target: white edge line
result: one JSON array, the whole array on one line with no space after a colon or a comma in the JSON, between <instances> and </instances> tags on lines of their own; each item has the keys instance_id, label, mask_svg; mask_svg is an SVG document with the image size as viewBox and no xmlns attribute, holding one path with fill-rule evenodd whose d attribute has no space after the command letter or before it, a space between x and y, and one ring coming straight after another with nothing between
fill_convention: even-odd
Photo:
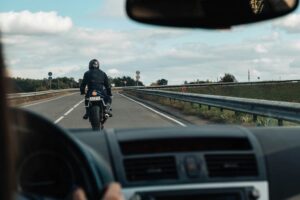
<instances>
[{"instance_id":1,"label":"white edge line","mask_svg":"<svg viewBox=\"0 0 300 200\"><path fill-rule=\"evenodd\" d=\"M68 94L61 96L60 96L56 98L46 100L37 102L35 103L25 105L21 106L20 107L24 108L40 104L52 101L65 97L77 94L79 93L70 93L72 94Z\"/></svg>"},{"instance_id":2,"label":"white edge line","mask_svg":"<svg viewBox=\"0 0 300 200\"><path fill-rule=\"evenodd\" d=\"M146 108L152 111L157 114L162 116L180 125L181 126L185 127L187 126L183 123L171 117L156 110L146 105L131 98L119 93L119 94L125 98L126 98Z\"/></svg>"}]
</instances>

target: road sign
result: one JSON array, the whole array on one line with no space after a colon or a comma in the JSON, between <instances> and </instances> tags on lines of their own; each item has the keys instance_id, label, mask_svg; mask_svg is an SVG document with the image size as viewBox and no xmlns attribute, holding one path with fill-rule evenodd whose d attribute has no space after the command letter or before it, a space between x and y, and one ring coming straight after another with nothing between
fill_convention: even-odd
<instances>
[{"instance_id":1,"label":"road sign","mask_svg":"<svg viewBox=\"0 0 300 200\"><path fill-rule=\"evenodd\" d=\"M53 75L52 72L48 72L48 76L51 77Z\"/></svg>"},{"instance_id":2,"label":"road sign","mask_svg":"<svg viewBox=\"0 0 300 200\"><path fill-rule=\"evenodd\" d=\"M139 80L140 78L140 76L138 75L136 75L136 80Z\"/></svg>"},{"instance_id":3,"label":"road sign","mask_svg":"<svg viewBox=\"0 0 300 200\"><path fill-rule=\"evenodd\" d=\"M140 71L136 71L136 75L140 75Z\"/></svg>"}]
</instances>

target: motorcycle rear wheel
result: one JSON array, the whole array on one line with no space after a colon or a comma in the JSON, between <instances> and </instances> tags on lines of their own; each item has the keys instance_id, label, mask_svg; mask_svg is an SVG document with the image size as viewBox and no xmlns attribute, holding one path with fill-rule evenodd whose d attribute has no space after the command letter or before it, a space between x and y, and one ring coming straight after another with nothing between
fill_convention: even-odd
<instances>
[{"instance_id":1,"label":"motorcycle rear wheel","mask_svg":"<svg viewBox=\"0 0 300 200\"><path fill-rule=\"evenodd\" d=\"M100 106L95 105L91 107L90 110L90 122L93 130L100 130L100 129L102 126L101 122L102 120L100 118Z\"/></svg>"}]
</instances>

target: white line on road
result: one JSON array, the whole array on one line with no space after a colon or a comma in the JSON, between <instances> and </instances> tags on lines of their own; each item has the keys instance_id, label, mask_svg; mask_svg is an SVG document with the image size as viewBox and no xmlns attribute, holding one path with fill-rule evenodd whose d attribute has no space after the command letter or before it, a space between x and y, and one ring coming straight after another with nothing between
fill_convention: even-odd
<instances>
[{"instance_id":1,"label":"white line on road","mask_svg":"<svg viewBox=\"0 0 300 200\"><path fill-rule=\"evenodd\" d=\"M64 118L63 116L62 116L58 118L54 123L56 124Z\"/></svg>"},{"instance_id":2,"label":"white line on road","mask_svg":"<svg viewBox=\"0 0 300 200\"><path fill-rule=\"evenodd\" d=\"M180 125L184 127L185 127L187 126L183 123L171 117L156 110L146 105L131 98L119 93L119 94L125 98L126 98L146 108L152 111L157 114L162 116Z\"/></svg>"},{"instance_id":3,"label":"white line on road","mask_svg":"<svg viewBox=\"0 0 300 200\"><path fill-rule=\"evenodd\" d=\"M79 106L84 100L81 101L74 106L73 108L75 108Z\"/></svg>"},{"instance_id":4,"label":"white line on road","mask_svg":"<svg viewBox=\"0 0 300 200\"><path fill-rule=\"evenodd\" d=\"M65 117L67 115L74 110L73 106L71 109L64 114Z\"/></svg>"},{"instance_id":5,"label":"white line on road","mask_svg":"<svg viewBox=\"0 0 300 200\"><path fill-rule=\"evenodd\" d=\"M71 108L62 116L57 119L54 123L57 124L58 123L65 117L69 114L77 107L85 100L82 100L76 104Z\"/></svg>"},{"instance_id":6,"label":"white line on road","mask_svg":"<svg viewBox=\"0 0 300 200\"><path fill-rule=\"evenodd\" d=\"M71 93L73 94L68 94L61 96L60 96L56 98L46 100L37 102L35 103L24 105L20 107L24 108L36 105L43 103L44 103L60 99L61 98L77 94L79 93Z\"/></svg>"}]
</instances>

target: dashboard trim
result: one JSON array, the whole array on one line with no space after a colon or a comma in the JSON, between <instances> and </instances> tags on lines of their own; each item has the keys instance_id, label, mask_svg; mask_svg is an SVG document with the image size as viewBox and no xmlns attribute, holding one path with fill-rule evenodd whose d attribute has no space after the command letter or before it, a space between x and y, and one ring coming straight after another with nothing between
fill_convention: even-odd
<instances>
[{"instance_id":1,"label":"dashboard trim","mask_svg":"<svg viewBox=\"0 0 300 200\"><path fill-rule=\"evenodd\" d=\"M257 189L260 193L261 197L260 196L259 200L269 200L269 189L268 182L266 181L251 181L247 182L240 182L222 183L218 183L190 184L170 185L153 186L135 187L123 188L122 190L123 196L124 194L125 199L129 200L133 197L135 193L140 192L162 191L183 190L200 189L216 189L225 188L227 189L241 187L253 187Z\"/></svg>"}]
</instances>

